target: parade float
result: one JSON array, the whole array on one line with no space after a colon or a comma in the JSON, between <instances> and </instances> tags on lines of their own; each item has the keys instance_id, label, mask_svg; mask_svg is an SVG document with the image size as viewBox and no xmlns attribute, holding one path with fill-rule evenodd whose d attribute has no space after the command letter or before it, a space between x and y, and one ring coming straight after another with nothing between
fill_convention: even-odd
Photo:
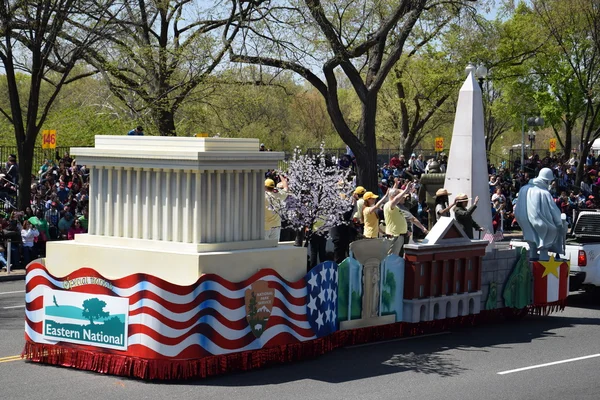
<instances>
[{"instance_id":1,"label":"parade float","mask_svg":"<svg viewBox=\"0 0 600 400\"><path fill-rule=\"evenodd\" d=\"M150 380L198 378L313 358L340 347L445 330L491 320L500 322L504 315L564 307L566 292L544 296L541 288L568 286L568 264L561 261L530 261L524 251L497 246L492 241L471 240L454 218L442 218L422 242L405 245L405 256L387 255L388 245L384 239L360 240L350 244L350 257L338 264L327 260L306 273L306 248L263 240L264 202L263 182L266 171L275 168L283 153L258 151L258 140L249 139L111 136L96 136L95 148L74 148L71 153L90 170L89 233L68 241L47 243L47 258L34 261L27 267L26 288L25 358L30 361ZM470 146L473 162L461 179L454 170L448 170L446 185L468 194L479 193L482 179L472 179L471 173L486 166L483 134L481 92L471 71L461 90L457 111L457 118L450 157ZM461 148L455 150L454 139L461 135ZM483 217L484 227L492 223Z\"/></svg>"}]
</instances>

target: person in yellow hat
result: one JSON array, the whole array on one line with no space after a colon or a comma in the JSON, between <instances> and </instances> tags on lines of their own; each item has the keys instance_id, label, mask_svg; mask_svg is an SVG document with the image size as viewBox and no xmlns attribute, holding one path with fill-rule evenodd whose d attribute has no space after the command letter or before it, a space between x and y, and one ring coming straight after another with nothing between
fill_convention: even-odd
<instances>
[{"instance_id":1,"label":"person in yellow hat","mask_svg":"<svg viewBox=\"0 0 600 400\"><path fill-rule=\"evenodd\" d=\"M473 228L481 232L485 229L481 227L473 220L472 215L476 208L479 200L478 195L475 199L472 206L467 209L467 205L469 199L467 195L462 193L457 195L454 202L455 206L454 212L456 221L461 225L467 236L471 239L473 239Z\"/></svg>"},{"instance_id":2,"label":"person in yellow hat","mask_svg":"<svg viewBox=\"0 0 600 400\"><path fill-rule=\"evenodd\" d=\"M266 179L264 184L265 188L265 228L264 240L275 240L279 241L281 229L281 218L279 214L284 206L284 202L288 195L288 183L286 177L280 176L280 189L276 190L276 185L273 179Z\"/></svg>"},{"instance_id":3,"label":"person in yellow hat","mask_svg":"<svg viewBox=\"0 0 600 400\"><path fill-rule=\"evenodd\" d=\"M361 186L357 186L353 193L353 197L355 202L355 212L353 216L355 223L362 224L364 223L363 218L364 199L363 197L366 192L365 188Z\"/></svg>"},{"instance_id":4,"label":"person in yellow hat","mask_svg":"<svg viewBox=\"0 0 600 400\"><path fill-rule=\"evenodd\" d=\"M379 234L379 219L377 213L377 211L381 206L386 199L387 195L382 198L376 203L379 196L369 191L364 194L363 197L365 204L363 211L364 228L363 232L364 238L377 238Z\"/></svg>"}]
</instances>

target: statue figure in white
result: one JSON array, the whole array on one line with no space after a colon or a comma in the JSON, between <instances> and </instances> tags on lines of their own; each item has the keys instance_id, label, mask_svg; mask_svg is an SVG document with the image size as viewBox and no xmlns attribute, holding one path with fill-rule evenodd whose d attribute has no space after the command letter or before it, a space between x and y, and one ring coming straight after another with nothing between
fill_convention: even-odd
<instances>
[{"instance_id":1,"label":"statue figure in white","mask_svg":"<svg viewBox=\"0 0 600 400\"><path fill-rule=\"evenodd\" d=\"M560 212L548 189L551 183L555 179L552 170L548 168L543 168L535 179L531 179L529 183L520 189L515 210L515 216L523 232L523 239L528 242L530 259L538 259L543 262L549 260L548 252L554 252L558 256L565 253L565 244L567 229L566 216Z\"/></svg>"}]
</instances>

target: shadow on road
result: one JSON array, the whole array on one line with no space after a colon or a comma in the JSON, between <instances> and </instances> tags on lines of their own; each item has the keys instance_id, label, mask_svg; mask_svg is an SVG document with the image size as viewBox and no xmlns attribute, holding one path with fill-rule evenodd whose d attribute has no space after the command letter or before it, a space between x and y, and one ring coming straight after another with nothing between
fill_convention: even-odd
<instances>
[{"instance_id":1,"label":"shadow on road","mask_svg":"<svg viewBox=\"0 0 600 400\"><path fill-rule=\"evenodd\" d=\"M591 309L600 310L600 290L596 289L588 292L583 291L571 293L568 298L568 307Z\"/></svg>"},{"instance_id":2,"label":"shadow on road","mask_svg":"<svg viewBox=\"0 0 600 400\"><path fill-rule=\"evenodd\" d=\"M488 352L487 348L511 349L513 344L524 343L557 336L555 330L578 325L600 325L600 318L567 317L557 313L546 317L530 316L521 321L489 324L457 330L451 334L417 338L413 340L400 340L337 350L318 359L238 374L217 377L186 383L190 385L211 386L258 386L290 382L307 379L332 383L340 383L401 372L410 372L430 375L443 378L459 375L467 371L447 350ZM183 382L172 382L179 385Z\"/></svg>"}]
</instances>

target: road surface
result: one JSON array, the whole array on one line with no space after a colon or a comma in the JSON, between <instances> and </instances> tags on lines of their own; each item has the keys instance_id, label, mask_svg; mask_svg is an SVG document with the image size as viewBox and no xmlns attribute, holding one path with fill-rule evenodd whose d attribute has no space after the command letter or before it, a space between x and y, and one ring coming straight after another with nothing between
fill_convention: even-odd
<instances>
[{"instance_id":1,"label":"road surface","mask_svg":"<svg viewBox=\"0 0 600 400\"><path fill-rule=\"evenodd\" d=\"M570 297L570 305L564 312L545 317L529 317L517 323L471 327L432 336L340 349L314 360L256 371L190 382L148 382L26 362L17 357L23 348L24 282L0 283L0 399L23 399L36 398L70 400L95 399L226 399L230 400L269 399L301 400L314 399L434 399L457 400L480 399L523 399L532 400L571 399L599 399L598 371L600 367L600 296L577 294Z\"/></svg>"}]
</instances>

